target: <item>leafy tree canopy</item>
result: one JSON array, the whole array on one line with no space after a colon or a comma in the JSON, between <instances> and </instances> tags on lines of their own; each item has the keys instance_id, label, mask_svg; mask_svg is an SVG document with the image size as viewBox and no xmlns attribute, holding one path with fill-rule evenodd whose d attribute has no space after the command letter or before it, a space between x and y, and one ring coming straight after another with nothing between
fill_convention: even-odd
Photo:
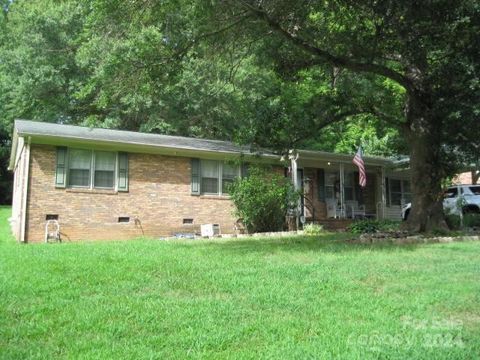
<instances>
[{"instance_id":1,"label":"leafy tree canopy","mask_svg":"<svg viewBox=\"0 0 480 360\"><path fill-rule=\"evenodd\" d=\"M234 37L228 31L232 24L217 27L204 22L213 14L211 5L196 1L166 1L161 4L96 0L55 2L43 1L30 2L19 0L9 6L8 17L2 23L6 30L2 35L0 76L1 98L1 121L9 132L14 118L24 118L165 133L225 139L283 149L306 145L305 139L309 137L310 143L329 144L325 149L345 151L347 147L337 147L340 131L343 137L354 132L332 127L313 138L311 133L343 116L356 116L356 112L343 104L357 88L371 85L358 79L351 80L345 89L331 87L330 69L310 69L294 74L281 71L271 57L257 55L267 49L263 39L255 41L243 36L241 41L233 42ZM390 154L398 149L383 151L380 139L385 135L373 116L363 114L361 122L370 126L367 153ZM356 138L351 145L366 139Z\"/></svg>"}]
</instances>

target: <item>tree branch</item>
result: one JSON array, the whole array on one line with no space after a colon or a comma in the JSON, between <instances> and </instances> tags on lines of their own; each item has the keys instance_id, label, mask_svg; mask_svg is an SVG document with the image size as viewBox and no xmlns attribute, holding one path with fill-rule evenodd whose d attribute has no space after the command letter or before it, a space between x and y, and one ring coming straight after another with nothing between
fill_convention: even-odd
<instances>
[{"instance_id":1,"label":"tree branch","mask_svg":"<svg viewBox=\"0 0 480 360\"><path fill-rule=\"evenodd\" d=\"M376 107L375 106L371 106L370 108L365 110L364 113L367 113L383 119L385 121L389 123L393 126L398 126L405 123L403 123L399 122L399 119L394 116L392 116L382 111Z\"/></svg>"},{"instance_id":2,"label":"tree branch","mask_svg":"<svg viewBox=\"0 0 480 360\"><path fill-rule=\"evenodd\" d=\"M348 110L339 112L328 117L326 117L323 115L321 116L324 120L320 123L315 124L315 130L310 129L307 131L311 134L313 130L314 131L318 131L326 127L338 122L342 121L348 117L369 113L369 112L361 110ZM291 148L296 149L298 145L301 141L305 140L305 136L302 132L302 134L292 138L288 147Z\"/></svg>"},{"instance_id":3,"label":"tree branch","mask_svg":"<svg viewBox=\"0 0 480 360\"><path fill-rule=\"evenodd\" d=\"M199 34L201 35L197 36L195 40L199 40L205 38L214 36L227 31L238 25L243 22L248 18L251 17L246 13L248 12L243 12L239 18L223 27L210 32Z\"/></svg>"},{"instance_id":4,"label":"tree branch","mask_svg":"<svg viewBox=\"0 0 480 360\"><path fill-rule=\"evenodd\" d=\"M286 30L276 21L272 18L260 7L254 6L245 1L241 1L257 18L262 20L273 30L293 44L320 59L322 63L328 63L336 67L343 67L358 72L363 72L376 74L393 80L395 81L404 87L409 91L413 91L414 87L408 78L397 72L385 66L371 63L358 62L347 57L336 56L324 50L312 45L305 40L290 33Z\"/></svg>"},{"instance_id":5,"label":"tree branch","mask_svg":"<svg viewBox=\"0 0 480 360\"><path fill-rule=\"evenodd\" d=\"M240 24L250 17L250 16L247 12L243 12L239 18L221 28L215 30L211 32L202 33L198 35L193 39L187 43L187 45L177 51L175 55L175 59L178 60L185 56L188 51L198 42L203 39L209 38L210 37L214 37L219 34L226 32Z\"/></svg>"}]
</instances>

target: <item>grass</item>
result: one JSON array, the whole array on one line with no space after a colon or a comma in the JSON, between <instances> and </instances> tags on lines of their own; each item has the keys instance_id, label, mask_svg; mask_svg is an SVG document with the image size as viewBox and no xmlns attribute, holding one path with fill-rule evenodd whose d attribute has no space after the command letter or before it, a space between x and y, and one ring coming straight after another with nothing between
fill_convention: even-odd
<instances>
[{"instance_id":1,"label":"grass","mask_svg":"<svg viewBox=\"0 0 480 360\"><path fill-rule=\"evenodd\" d=\"M18 245L11 239L6 222L10 209L0 207L0 359L30 359L72 358L79 359L137 358L289 359L293 358L390 359L474 359L480 354L480 242L474 242L406 246L352 245L344 242L345 235L327 235L307 238L251 239L216 241L172 241L140 240L121 242Z\"/></svg>"}]
</instances>

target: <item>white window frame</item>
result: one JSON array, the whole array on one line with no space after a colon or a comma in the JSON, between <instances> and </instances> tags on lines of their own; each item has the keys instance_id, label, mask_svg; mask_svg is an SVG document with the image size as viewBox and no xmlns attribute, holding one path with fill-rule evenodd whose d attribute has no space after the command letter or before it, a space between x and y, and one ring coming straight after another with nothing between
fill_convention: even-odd
<instances>
[{"instance_id":1,"label":"white window frame","mask_svg":"<svg viewBox=\"0 0 480 360\"><path fill-rule=\"evenodd\" d=\"M218 192L214 193L208 192L203 192L202 187L202 183L200 186L200 194L202 195L221 196L229 196L229 194L225 192L223 192L222 183L223 185L223 167L225 164L225 162L220 160L200 159L200 182L204 181L203 180L202 165L204 161L215 161L217 164L217 184ZM232 165L237 168L237 177L241 177L241 167L237 165Z\"/></svg>"},{"instance_id":2,"label":"white window frame","mask_svg":"<svg viewBox=\"0 0 480 360\"><path fill-rule=\"evenodd\" d=\"M338 180L339 178L339 171L331 170L325 170L324 174L325 180L324 179L325 194L325 198L328 199L336 199L335 184L337 177L337 173L338 175ZM329 184L327 180L330 175L334 174L335 176L335 181L331 184ZM329 196L329 189L331 189L332 197Z\"/></svg>"},{"instance_id":3,"label":"white window frame","mask_svg":"<svg viewBox=\"0 0 480 360\"><path fill-rule=\"evenodd\" d=\"M77 189L87 189L91 190L95 189L102 190L113 190L117 191L118 187L118 163L119 159L118 156L118 152L105 150L99 150L80 148L73 148L68 147L67 150L67 157L68 161L66 178L67 188ZM70 182L70 150L80 150L89 151L91 156L90 167L90 177L89 186L71 185ZM94 182L95 180L95 157L96 152L109 152L115 154L114 167L114 180L113 187L103 187L95 186Z\"/></svg>"}]
</instances>

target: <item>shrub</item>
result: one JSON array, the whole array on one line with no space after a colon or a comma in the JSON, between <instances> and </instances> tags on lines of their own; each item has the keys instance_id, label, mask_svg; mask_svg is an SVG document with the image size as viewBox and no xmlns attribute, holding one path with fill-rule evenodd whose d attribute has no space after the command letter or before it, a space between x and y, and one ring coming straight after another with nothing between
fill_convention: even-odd
<instances>
[{"instance_id":1,"label":"shrub","mask_svg":"<svg viewBox=\"0 0 480 360\"><path fill-rule=\"evenodd\" d=\"M480 214L470 213L466 213L468 214L463 215L463 226L464 228L475 227L480 227ZM450 230L459 230L462 228L462 224L460 215L452 214L450 213L445 216L445 219Z\"/></svg>"},{"instance_id":2,"label":"shrub","mask_svg":"<svg viewBox=\"0 0 480 360\"><path fill-rule=\"evenodd\" d=\"M230 192L231 198L236 208L235 215L242 219L243 223L249 232L260 232L277 231L282 230L285 223L285 219L288 209L294 207L298 199L298 195L294 190L292 185L289 179L274 173L267 168L251 167L249 170L249 176L235 181L230 188Z\"/></svg>"},{"instance_id":3,"label":"shrub","mask_svg":"<svg viewBox=\"0 0 480 360\"><path fill-rule=\"evenodd\" d=\"M372 233L382 231L394 231L399 230L400 222L391 220L383 220L368 219L356 221L347 227L347 230L354 234Z\"/></svg>"},{"instance_id":4,"label":"shrub","mask_svg":"<svg viewBox=\"0 0 480 360\"><path fill-rule=\"evenodd\" d=\"M303 229L305 235L314 235L312 236L321 235L323 232L324 234L324 229L322 225L316 224L306 224Z\"/></svg>"},{"instance_id":5,"label":"shrub","mask_svg":"<svg viewBox=\"0 0 480 360\"><path fill-rule=\"evenodd\" d=\"M463 219L465 228L466 227L480 227L480 214L473 213L469 213L464 215L464 219Z\"/></svg>"},{"instance_id":6,"label":"shrub","mask_svg":"<svg viewBox=\"0 0 480 360\"><path fill-rule=\"evenodd\" d=\"M446 214L445 217L446 223L450 230L459 230L461 227L461 219L459 215L453 214Z\"/></svg>"},{"instance_id":7,"label":"shrub","mask_svg":"<svg viewBox=\"0 0 480 360\"><path fill-rule=\"evenodd\" d=\"M452 234L452 232L446 229L440 228L435 228L430 231L429 234L433 236L440 236L438 237L451 236Z\"/></svg>"}]
</instances>

